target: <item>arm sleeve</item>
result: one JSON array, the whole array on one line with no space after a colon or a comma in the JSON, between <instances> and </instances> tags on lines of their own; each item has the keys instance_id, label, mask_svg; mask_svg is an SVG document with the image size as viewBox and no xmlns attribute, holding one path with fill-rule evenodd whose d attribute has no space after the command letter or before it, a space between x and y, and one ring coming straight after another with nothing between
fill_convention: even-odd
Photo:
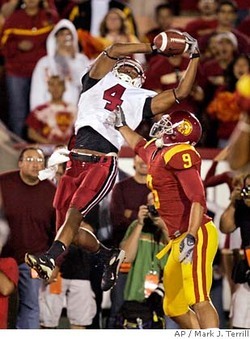
<instances>
[{"instance_id":1,"label":"arm sleeve","mask_svg":"<svg viewBox=\"0 0 250 339\"><path fill-rule=\"evenodd\" d=\"M196 168L194 167L193 167L188 169L180 171L176 171L176 175L178 179L181 184L185 194L192 203L197 202L201 204L204 208L206 210L205 190L200 176Z\"/></svg>"},{"instance_id":2,"label":"arm sleeve","mask_svg":"<svg viewBox=\"0 0 250 339\"><path fill-rule=\"evenodd\" d=\"M152 97L148 97L147 99L146 97L145 103L143 109L143 119L152 119L150 118L154 117L153 113L151 109L151 105Z\"/></svg>"},{"instance_id":3,"label":"arm sleeve","mask_svg":"<svg viewBox=\"0 0 250 339\"><path fill-rule=\"evenodd\" d=\"M141 139L137 144L134 150L136 154L137 154L142 158L145 163L147 163L147 151L145 146L146 146L147 141L145 139Z\"/></svg>"}]
</instances>

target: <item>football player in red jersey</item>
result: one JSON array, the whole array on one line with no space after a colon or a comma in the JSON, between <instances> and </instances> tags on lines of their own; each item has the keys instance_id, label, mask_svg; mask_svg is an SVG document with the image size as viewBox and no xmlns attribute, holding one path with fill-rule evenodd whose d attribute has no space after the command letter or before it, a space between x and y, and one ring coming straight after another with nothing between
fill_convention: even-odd
<instances>
[{"instance_id":1,"label":"football player in red jersey","mask_svg":"<svg viewBox=\"0 0 250 339\"><path fill-rule=\"evenodd\" d=\"M197 43L188 33L184 32L189 46L188 52L190 60L185 73L176 88L159 93L141 88L144 80L144 70L140 64L129 56L136 53L159 53L157 47L148 43L116 43L110 46L98 56L82 78L82 92L79 100L77 116L75 124L75 142L69 146L69 151L65 154L65 150L58 150L56 154L52 154L50 163L57 165L62 157L68 161L65 173L61 179L54 200L54 205L57 211L57 227L58 231L54 242L47 252L39 255L27 253L25 257L26 263L37 271L42 279L49 280L54 270L57 259L64 254L67 248L73 241L93 253L101 252L101 257L105 259L104 270L101 288L105 291L110 289L115 283L119 269L125 255L124 251L117 249L108 249L100 243L92 232L80 226L83 218L107 195L114 185L117 169L117 155L124 142L119 132L114 128L113 111L117 106L122 104L127 116L127 124L135 130L143 119L150 120L155 114L163 114L176 102L178 103L189 95L195 79L200 55Z\"/></svg>"},{"instance_id":2,"label":"football player in red jersey","mask_svg":"<svg viewBox=\"0 0 250 339\"><path fill-rule=\"evenodd\" d=\"M219 324L218 315L210 299L210 292L212 281L212 265L218 246L218 235L217 230L211 219L206 213L206 205L204 189L200 175L201 157L194 147L201 137L202 129L198 120L193 114L186 111L176 111L164 116L152 126L150 133L152 139L148 142L126 125L125 117L121 106L114 111L116 118L115 126L127 142L148 165L147 183L154 195L155 206L167 225L170 241L166 248L158 254L159 259L170 250L169 256L164 272L164 286L165 290L164 307L165 313L178 323L181 328L218 328Z\"/></svg>"}]
</instances>

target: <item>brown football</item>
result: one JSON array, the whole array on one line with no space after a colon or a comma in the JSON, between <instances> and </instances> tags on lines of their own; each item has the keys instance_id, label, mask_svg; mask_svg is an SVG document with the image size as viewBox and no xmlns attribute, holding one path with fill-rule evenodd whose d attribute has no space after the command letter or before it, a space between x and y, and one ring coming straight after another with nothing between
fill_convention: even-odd
<instances>
[{"instance_id":1,"label":"brown football","mask_svg":"<svg viewBox=\"0 0 250 339\"><path fill-rule=\"evenodd\" d=\"M186 52L189 46L187 44L185 36L180 31L176 30L168 30L158 34L154 39L154 44L160 52L161 51L164 55L169 56L180 55Z\"/></svg>"}]
</instances>

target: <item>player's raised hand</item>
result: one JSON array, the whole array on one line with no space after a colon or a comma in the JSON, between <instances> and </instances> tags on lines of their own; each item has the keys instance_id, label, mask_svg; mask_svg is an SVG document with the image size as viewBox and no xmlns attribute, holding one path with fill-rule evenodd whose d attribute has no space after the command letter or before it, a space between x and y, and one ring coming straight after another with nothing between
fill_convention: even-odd
<instances>
[{"instance_id":1,"label":"player's raised hand","mask_svg":"<svg viewBox=\"0 0 250 339\"><path fill-rule=\"evenodd\" d=\"M128 125L126 124L125 115L122 108L118 105L114 111L113 111L115 115L115 123L114 125L116 129L118 129L122 127Z\"/></svg>"},{"instance_id":2,"label":"player's raised hand","mask_svg":"<svg viewBox=\"0 0 250 339\"><path fill-rule=\"evenodd\" d=\"M188 47L187 51L189 54L191 59L192 57L193 59L194 55L197 55L197 58L200 54L197 40L190 35L189 33L185 32L183 32L183 36L184 35L186 39L186 43L187 43L189 47Z\"/></svg>"}]
</instances>

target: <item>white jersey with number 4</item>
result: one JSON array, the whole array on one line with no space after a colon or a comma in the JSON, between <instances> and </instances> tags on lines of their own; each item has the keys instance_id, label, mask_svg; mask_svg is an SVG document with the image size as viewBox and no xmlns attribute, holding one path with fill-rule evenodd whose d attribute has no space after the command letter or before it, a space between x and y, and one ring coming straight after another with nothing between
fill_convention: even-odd
<instances>
[{"instance_id":1,"label":"white jersey with number 4","mask_svg":"<svg viewBox=\"0 0 250 339\"><path fill-rule=\"evenodd\" d=\"M143 119L143 108L147 97L154 97L157 93L153 91L135 87L117 78L110 72L92 87L81 94L78 106L78 116L75 123L75 134L81 127L90 126L110 142L119 150L123 144L124 140L119 132L114 127L114 113L111 112L119 105L121 106L124 112L127 125L132 129L135 130Z\"/></svg>"}]
</instances>

